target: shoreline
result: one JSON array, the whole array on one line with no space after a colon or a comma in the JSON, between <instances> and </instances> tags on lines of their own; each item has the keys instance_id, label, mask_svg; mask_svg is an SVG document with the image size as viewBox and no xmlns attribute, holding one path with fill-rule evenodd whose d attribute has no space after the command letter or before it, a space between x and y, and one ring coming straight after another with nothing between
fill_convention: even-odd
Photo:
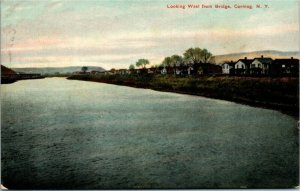
<instances>
[{"instance_id":1,"label":"shoreline","mask_svg":"<svg viewBox=\"0 0 300 191\"><path fill-rule=\"evenodd\" d=\"M123 81L117 80L113 76L108 77L104 77L85 75L75 75L67 78L67 79L72 80L76 80L89 81L110 84L125 86L137 88L150 89L157 91L165 92L169 92L189 95L200 96L208 98L223 100L260 108L276 110L292 117L298 121L299 119L299 104L293 103L294 104L280 103L273 102L266 100L258 100L247 98L247 96L242 96L231 94L218 94L217 88L213 87L212 89L194 89L197 91L192 91L192 89L185 89L181 87L175 88L166 85L173 85L168 82L160 86L156 84L152 81L144 81L140 82L135 80L129 79ZM190 78L184 78L191 81L196 79ZM204 82L208 81L207 79L202 81ZM216 77L209 77L212 78L218 78ZM170 78L177 79L172 77ZM241 83L243 82L241 79Z\"/></svg>"},{"instance_id":2,"label":"shoreline","mask_svg":"<svg viewBox=\"0 0 300 191\"><path fill-rule=\"evenodd\" d=\"M1 84L9 84L14 83L21 80L31 80L38 79L42 79L46 78L43 76L39 76L41 77L25 77L24 79L24 77L8 78L2 77L1 80Z\"/></svg>"}]
</instances>

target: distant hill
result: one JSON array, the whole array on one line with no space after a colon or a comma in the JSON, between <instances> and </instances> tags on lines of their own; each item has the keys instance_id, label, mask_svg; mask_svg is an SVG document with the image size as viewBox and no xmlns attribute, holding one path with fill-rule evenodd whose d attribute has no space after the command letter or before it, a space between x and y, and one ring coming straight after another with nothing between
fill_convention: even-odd
<instances>
[{"instance_id":1,"label":"distant hill","mask_svg":"<svg viewBox=\"0 0 300 191\"><path fill-rule=\"evenodd\" d=\"M17 73L11 69L6 67L3 65L1 65L1 76L8 75L14 75Z\"/></svg>"},{"instance_id":2,"label":"distant hill","mask_svg":"<svg viewBox=\"0 0 300 191\"><path fill-rule=\"evenodd\" d=\"M292 57L300 59L299 58L299 52L295 51L289 51L285 52L283 51L269 50L265 50L263 51L246 52L240 53L234 53L230 54L218 55L214 56L215 60L215 61L217 64L221 64L225 61L237 61L238 59L242 59L245 57L252 59L251 58L261 57L262 54L265 57L270 57L274 59L279 58L290 58Z\"/></svg>"},{"instance_id":3,"label":"distant hill","mask_svg":"<svg viewBox=\"0 0 300 191\"><path fill-rule=\"evenodd\" d=\"M50 67L32 68L12 68L13 70L17 72L32 73L49 74L53 74L58 73L62 74L71 73L78 71L81 71L82 66L73 66L71 67ZM91 66L86 66L88 67L88 71L105 71L105 69L101 67Z\"/></svg>"}]
</instances>

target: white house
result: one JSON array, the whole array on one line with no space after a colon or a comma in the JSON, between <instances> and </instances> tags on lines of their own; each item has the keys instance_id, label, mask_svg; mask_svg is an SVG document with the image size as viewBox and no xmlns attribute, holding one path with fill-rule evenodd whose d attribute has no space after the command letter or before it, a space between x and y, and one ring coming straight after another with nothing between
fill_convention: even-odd
<instances>
[{"instance_id":1,"label":"white house","mask_svg":"<svg viewBox=\"0 0 300 191\"><path fill-rule=\"evenodd\" d=\"M245 69L246 67L246 65L243 61L239 60L235 65L235 69Z\"/></svg>"},{"instance_id":2,"label":"white house","mask_svg":"<svg viewBox=\"0 0 300 191\"><path fill-rule=\"evenodd\" d=\"M227 62L223 64L222 65L222 73L225 74L230 74L230 68L231 70L234 66L234 64L231 60L231 62Z\"/></svg>"},{"instance_id":3,"label":"white house","mask_svg":"<svg viewBox=\"0 0 300 191\"><path fill-rule=\"evenodd\" d=\"M176 68L175 71L176 71L176 75L179 75L183 72L178 68Z\"/></svg>"},{"instance_id":4,"label":"white house","mask_svg":"<svg viewBox=\"0 0 300 191\"><path fill-rule=\"evenodd\" d=\"M236 62L234 66L235 70L235 73L238 74L249 74L249 71L250 65L253 61L253 59L247 59L247 57L243 58L245 59L240 59Z\"/></svg>"},{"instance_id":5,"label":"white house","mask_svg":"<svg viewBox=\"0 0 300 191\"><path fill-rule=\"evenodd\" d=\"M188 70L188 75L191 75L194 69L192 66L188 66L187 72Z\"/></svg>"},{"instance_id":6,"label":"white house","mask_svg":"<svg viewBox=\"0 0 300 191\"><path fill-rule=\"evenodd\" d=\"M161 74L167 74L167 70L165 66L161 71Z\"/></svg>"},{"instance_id":7,"label":"white house","mask_svg":"<svg viewBox=\"0 0 300 191\"><path fill-rule=\"evenodd\" d=\"M250 66L250 70L251 74L257 74L255 73L260 72L262 74L267 74L269 73L269 69L271 64L273 60L270 58L264 58L262 55L261 58L255 58L251 64Z\"/></svg>"}]
</instances>

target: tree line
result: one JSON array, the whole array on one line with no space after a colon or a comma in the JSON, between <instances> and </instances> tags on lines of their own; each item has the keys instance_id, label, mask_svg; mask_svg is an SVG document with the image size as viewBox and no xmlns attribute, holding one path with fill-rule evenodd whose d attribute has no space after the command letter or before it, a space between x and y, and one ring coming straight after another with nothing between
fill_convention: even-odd
<instances>
[{"instance_id":1,"label":"tree line","mask_svg":"<svg viewBox=\"0 0 300 191\"><path fill-rule=\"evenodd\" d=\"M171 56L165 57L162 62L159 66L166 67L174 67L186 64L196 65L205 64L213 61L213 56L211 52L209 52L206 48L202 49L198 47L194 48L190 48L185 51L182 56L175 54ZM136 65L132 64L129 67L130 71L135 69L135 67L139 68L141 67L146 69L146 65L150 64L149 60L145 59L140 59L134 64Z\"/></svg>"}]
</instances>

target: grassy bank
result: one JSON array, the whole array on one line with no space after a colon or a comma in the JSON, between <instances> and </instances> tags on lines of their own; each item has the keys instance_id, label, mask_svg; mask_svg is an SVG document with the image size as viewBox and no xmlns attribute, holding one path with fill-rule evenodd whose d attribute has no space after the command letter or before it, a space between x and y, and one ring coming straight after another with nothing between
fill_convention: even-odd
<instances>
[{"instance_id":1,"label":"grassy bank","mask_svg":"<svg viewBox=\"0 0 300 191\"><path fill-rule=\"evenodd\" d=\"M254 106L279 110L293 116L298 117L298 109L299 105L298 94L298 89L299 83L298 78L292 78L288 77L278 78L262 77L258 78L250 77L231 77L227 76L209 77L184 77L164 76L158 75L154 76L148 75L141 76L133 75L111 75L103 76L81 75L72 75L68 79L100 82L142 88L148 88L156 90L204 96L207 97L227 100Z\"/></svg>"}]
</instances>

